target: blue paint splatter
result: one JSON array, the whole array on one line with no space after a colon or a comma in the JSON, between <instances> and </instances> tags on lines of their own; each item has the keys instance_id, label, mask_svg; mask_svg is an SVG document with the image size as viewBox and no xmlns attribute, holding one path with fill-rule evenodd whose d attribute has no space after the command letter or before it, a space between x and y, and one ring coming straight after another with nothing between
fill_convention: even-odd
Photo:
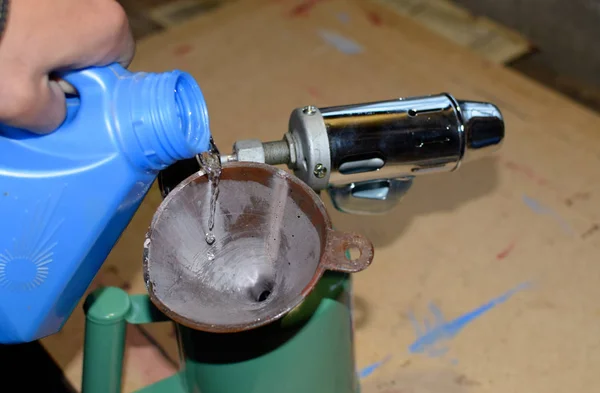
<instances>
[{"instance_id":1,"label":"blue paint splatter","mask_svg":"<svg viewBox=\"0 0 600 393\"><path fill-rule=\"evenodd\" d=\"M559 215L554 211L548 207L544 206L536 200L526 195L522 196L523 201L531 210L537 214L550 216L556 220L565 232L572 235L574 233L572 229L568 223Z\"/></svg>"},{"instance_id":2,"label":"blue paint splatter","mask_svg":"<svg viewBox=\"0 0 600 393\"><path fill-rule=\"evenodd\" d=\"M481 306L450 321L446 321L440 309L432 303L428 306L434 319L433 324L427 319L424 320L423 326L421 326L412 314L409 316L414 327L417 338L409 347L410 353L424 353L432 357L442 356L446 354L449 348L440 346L442 343L453 338L471 322L499 304L506 302L509 298L517 292L529 287L531 283L523 283Z\"/></svg>"},{"instance_id":3,"label":"blue paint splatter","mask_svg":"<svg viewBox=\"0 0 600 393\"><path fill-rule=\"evenodd\" d=\"M544 206L543 206L537 201L536 200L525 195L523 195L523 202L533 211L538 214L550 214L553 212L548 208Z\"/></svg>"},{"instance_id":4,"label":"blue paint splatter","mask_svg":"<svg viewBox=\"0 0 600 393\"><path fill-rule=\"evenodd\" d=\"M387 357L380 361L365 367L358 372L359 378L363 379L369 376L380 367L388 361L391 357L391 355L388 355Z\"/></svg>"},{"instance_id":5,"label":"blue paint splatter","mask_svg":"<svg viewBox=\"0 0 600 393\"><path fill-rule=\"evenodd\" d=\"M339 21L345 24L348 24L350 21L350 16L346 13L341 12L336 15Z\"/></svg>"},{"instance_id":6,"label":"blue paint splatter","mask_svg":"<svg viewBox=\"0 0 600 393\"><path fill-rule=\"evenodd\" d=\"M357 43L350 39L336 33L330 31L324 30L320 30L319 34L324 41L333 46L341 52L347 54L358 54L363 52L363 47Z\"/></svg>"}]
</instances>

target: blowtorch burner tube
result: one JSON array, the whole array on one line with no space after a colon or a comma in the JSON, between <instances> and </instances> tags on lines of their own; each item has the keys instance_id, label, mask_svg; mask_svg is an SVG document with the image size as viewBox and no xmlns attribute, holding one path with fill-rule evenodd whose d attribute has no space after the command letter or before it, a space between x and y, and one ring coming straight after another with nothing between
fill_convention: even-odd
<instances>
[{"instance_id":1,"label":"blowtorch burner tube","mask_svg":"<svg viewBox=\"0 0 600 393\"><path fill-rule=\"evenodd\" d=\"M448 172L457 169L462 161L485 155L499 147L504 137L504 122L499 109L491 103L459 101L446 94L324 108L319 109L327 130L331 155L331 183L347 183L374 179L411 177L425 173Z\"/></svg>"}]
</instances>

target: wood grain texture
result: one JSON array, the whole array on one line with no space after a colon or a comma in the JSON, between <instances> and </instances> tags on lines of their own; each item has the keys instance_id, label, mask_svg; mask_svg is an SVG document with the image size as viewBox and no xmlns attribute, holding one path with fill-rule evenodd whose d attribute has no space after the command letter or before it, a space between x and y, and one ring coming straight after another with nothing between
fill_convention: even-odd
<instances>
[{"instance_id":1,"label":"wood grain texture","mask_svg":"<svg viewBox=\"0 0 600 393\"><path fill-rule=\"evenodd\" d=\"M279 139L286 130L291 109L308 104L332 105L448 91L461 98L496 102L506 118L507 138L500 154L464 166L458 172L420 178L398 208L387 216L371 217L345 215L329 208L335 225L340 230L355 230L371 238L376 248L373 266L355 276L355 310L357 367L362 368L387 359L363 379L363 393L487 392L500 393L526 390L530 393L555 393L567 391L598 391L599 385L592 372L600 366L600 308L595 300L600 296L599 232L600 174L600 117L508 69L491 63L398 15L394 26L371 23L361 2L338 0L309 1L239 1L140 42L132 70L165 71L178 67L195 75L207 99L215 141L225 153L235 140L246 138ZM161 196L153 189L99 275L96 284L124 285L136 294L144 291L141 273L141 250L143 235ZM409 347L417 339L408 314L412 312L422 322L432 301L449 320L465 315L523 282L532 282L532 288L518 292L469 323L443 346L448 350L444 357L410 353ZM79 307L63 332L43 342L77 385L79 376L83 318ZM165 359L156 353L128 359L125 391L130 391L168 372ZM178 358L168 323L146 328L172 359ZM323 39L323 32L338 35L355 44L354 55ZM369 6L369 11L387 15L381 6ZM150 371L140 369L154 362L159 365ZM339 19L340 12L348 16L348 24Z\"/></svg>"}]
</instances>

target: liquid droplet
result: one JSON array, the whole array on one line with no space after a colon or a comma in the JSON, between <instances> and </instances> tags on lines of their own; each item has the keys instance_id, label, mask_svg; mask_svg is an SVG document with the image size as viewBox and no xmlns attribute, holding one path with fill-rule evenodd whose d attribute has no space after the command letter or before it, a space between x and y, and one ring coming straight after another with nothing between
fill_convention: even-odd
<instances>
[{"instance_id":1,"label":"liquid droplet","mask_svg":"<svg viewBox=\"0 0 600 393\"><path fill-rule=\"evenodd\" d=\"M215 241L215 237L213 233L212 232L208 232L207 234L206 232L205 238L206 242L208 245L212 245Z\"/></svg>"}]
</instances>

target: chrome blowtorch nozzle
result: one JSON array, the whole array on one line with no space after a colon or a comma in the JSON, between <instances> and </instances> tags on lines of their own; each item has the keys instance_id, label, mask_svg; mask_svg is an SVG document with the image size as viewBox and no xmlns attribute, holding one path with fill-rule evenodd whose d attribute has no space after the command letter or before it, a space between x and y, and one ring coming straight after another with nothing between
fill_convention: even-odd
<instances>
[{"instance_id":1,"label":"chrome blowtorch nozzle","mask_svg":"<svg viewBox=\"0 0 600 393\"><path fill-rule=\"evenodd\" d=\"M499 110L495 105L488 103L468 101L458 101L465 140L465 151L463 157L463 163L484 157L499 149L503 141L505 131L503 118Z\"/></svg>"},{"instance_id":2,"label":"chrome blowtorch nozzle","mask_svg":"<svg viewBox=\"0 0 600 393\"><path fill-rule=\"evenodd\" d=\"M412 184L412 179L417 175L457 170L462 161L468 161L487 155L500 147L504 137L504 122L498 107L488 102L458 101L448 94L437 95L323 108L310 106L293 110L289 123L289 130L282 140L263 143L257 140L245 140L234 143L234 160L264 162L272 165L285 164L302 180L316 190L328 189L335 205L340 210L355 213L383 213L393 207Z\"/></svg>"}]
</instances>

